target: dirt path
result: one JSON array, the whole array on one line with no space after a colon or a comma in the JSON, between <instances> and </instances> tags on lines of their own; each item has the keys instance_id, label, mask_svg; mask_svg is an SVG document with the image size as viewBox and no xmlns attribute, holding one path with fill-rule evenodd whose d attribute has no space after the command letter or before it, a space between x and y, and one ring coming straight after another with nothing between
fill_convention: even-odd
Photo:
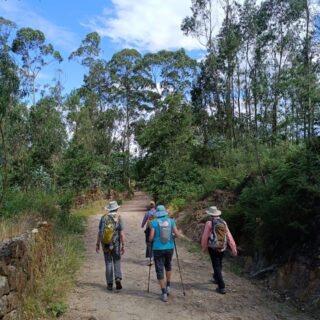
<instances>
[{"instance_id":1,"label":"dirt path","mask_svg":"<svg viewBox=\"0 0 320 320\"><path fill-rule=\"evenodd\" d=\"M101 214L90 218L86 236L86 261L77 278L77 285L70 295L68 312L64 315L63 320L80 320L84 319L109 320L167 319L184 320L194 319L235 320L309 320L307 316L274 301L258 288L245 279L228 272L224 272L227 294L222 296L215 292L215 286L209 282L211 271L209 261L205 259L199 259L199 255L188 252L182 243L178 242L178 250L186 291L186 297L182 293L176 258L173 259L173 266L172 293L167 304L160 301L160 292L153 267L151 272L150 293L147 293L148 266L146 266L144 236L140 226L141 221L148 203L148 198L142 193L136 193L133 200L125 202L120 209L124 223L126 235L126 252L122 259L123 289L119 293L106 291L104 272L105 267L102 253L98 255L94 251L98 224Z\"/></svg>"}]
</instances>

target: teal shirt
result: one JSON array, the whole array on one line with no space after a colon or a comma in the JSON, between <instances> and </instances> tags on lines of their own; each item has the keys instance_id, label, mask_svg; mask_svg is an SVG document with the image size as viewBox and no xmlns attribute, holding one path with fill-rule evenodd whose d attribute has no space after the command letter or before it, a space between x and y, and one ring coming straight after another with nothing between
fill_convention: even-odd
<instances>
[{"instance_id":1,"label":"teal shirt","mask_svg":"<svg viewBox=\"0 0 320 320\"><path fill-rule=\"evenodd\" d=\"M153 250L167 250L174 249L174 244L172 232L173 227L177 226L176 225L175 221L172 219L165 217L160 217L162 218L157 218L152 221L150 225L151 228L154 228L155 232L153 243ZM171 236L169 242L165 243L166 244L161 243L160 238L160 228L158 222L159 219L163 220L170 220L171 224Z\"/></svg>"}]
</instances>

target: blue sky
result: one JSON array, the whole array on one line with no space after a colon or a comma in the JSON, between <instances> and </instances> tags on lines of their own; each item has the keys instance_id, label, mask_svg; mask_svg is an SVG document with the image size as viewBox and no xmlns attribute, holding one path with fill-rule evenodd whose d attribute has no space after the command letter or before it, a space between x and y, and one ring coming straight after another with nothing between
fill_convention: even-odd
<instances>
[{"instance_id":1,"label":"blue sky","mask_svg":"<svg viewBox=\"0 0 320 320\"><path fill-rule=\"evenodd\" d=\"M63 0L0 0L0 15L15 22L19 28L24 27L29 27L43 31L48 41L60 52L64 59L62 64L51 65L40 73L39 82L48 83L57 75L56 69L63 69L62 78L66 93L81 86L84 72L84 68L75 62L69 62L68 57L72 51L79 47L81 42L89 32L98 31L102 38L103 58L109 60L114 53L126 47L132 47L138 49L141 53L156 52L163 49L170 50L175 50L182 47L186 49L189 55L196 59L203 56L203 49L197 40L184 36L179 28L184 17L191 14L191 0ZM219 29L224 15L219 0L213 0L215 31ZM318 4L320 0L311 0ZM237 0L241 3L245 0ZM263 0L257 0L258 4Z\"/></svg>"},{"instance_id":2,"label":"blue sky","mask_svg":"<svg viewBox=\"0 0 320 320\"><path fill-rule=\"evenodd\" d=\"M57 74L56 69L63 69L62 78L66 92L81 86L84 70L78 63L68 61L69 54L79 46L81 41L88 32L98 31L102 37L103 58L110 59L112 54L126 47L134 47L143 53L148 52L155 52L162 49L175 50L184 46L192 56L196 57L200 55L200 46L197 40L185 37L180 30L180 25L183 18L190 13L191 0L141 0L137 1L127 0L0 0L0 15L15 22L19 28L28 27L41 30L45 35L47 40L60 52L64 59L64 63L47 66L41 73L38 81L42 83L49 83Z\"/></svg>"}]
</instances>

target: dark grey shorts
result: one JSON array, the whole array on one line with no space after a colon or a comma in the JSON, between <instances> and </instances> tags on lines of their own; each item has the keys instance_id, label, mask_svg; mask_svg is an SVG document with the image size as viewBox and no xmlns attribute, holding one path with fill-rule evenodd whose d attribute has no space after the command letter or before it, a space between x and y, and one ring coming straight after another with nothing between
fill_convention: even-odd
<instances>
[{"instance_id":1,"label":"dark grey shorts","mask_svg":"<svg viewBox=\"0 0 320 320\"><path fill-rule=\"evenodd\" d=\"M164 269L167 271L171 271L171 262L173 254L173 249L168 249L170 250L155 250L153 251L155 267L156 272L157 276L157 279L160 280L164 279Z\"/></svg>"}]
</instances>

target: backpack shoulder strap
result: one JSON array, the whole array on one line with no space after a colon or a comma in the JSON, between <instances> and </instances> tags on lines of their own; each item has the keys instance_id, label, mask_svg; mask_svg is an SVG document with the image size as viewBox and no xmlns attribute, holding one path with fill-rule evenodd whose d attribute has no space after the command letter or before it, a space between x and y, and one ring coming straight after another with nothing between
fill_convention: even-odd
<instances>
[{"instance_id":1,"label":"backpack shoulder strap","mask_svg":"<svg viewBox=\"0 0 320 320\"><path fill-rule=\"evenodd\" d=\"M115 225L116 222L113 216L108 214L106 214L105 219L107 222L112 221Z\"/></svg>"}]
</instances>

